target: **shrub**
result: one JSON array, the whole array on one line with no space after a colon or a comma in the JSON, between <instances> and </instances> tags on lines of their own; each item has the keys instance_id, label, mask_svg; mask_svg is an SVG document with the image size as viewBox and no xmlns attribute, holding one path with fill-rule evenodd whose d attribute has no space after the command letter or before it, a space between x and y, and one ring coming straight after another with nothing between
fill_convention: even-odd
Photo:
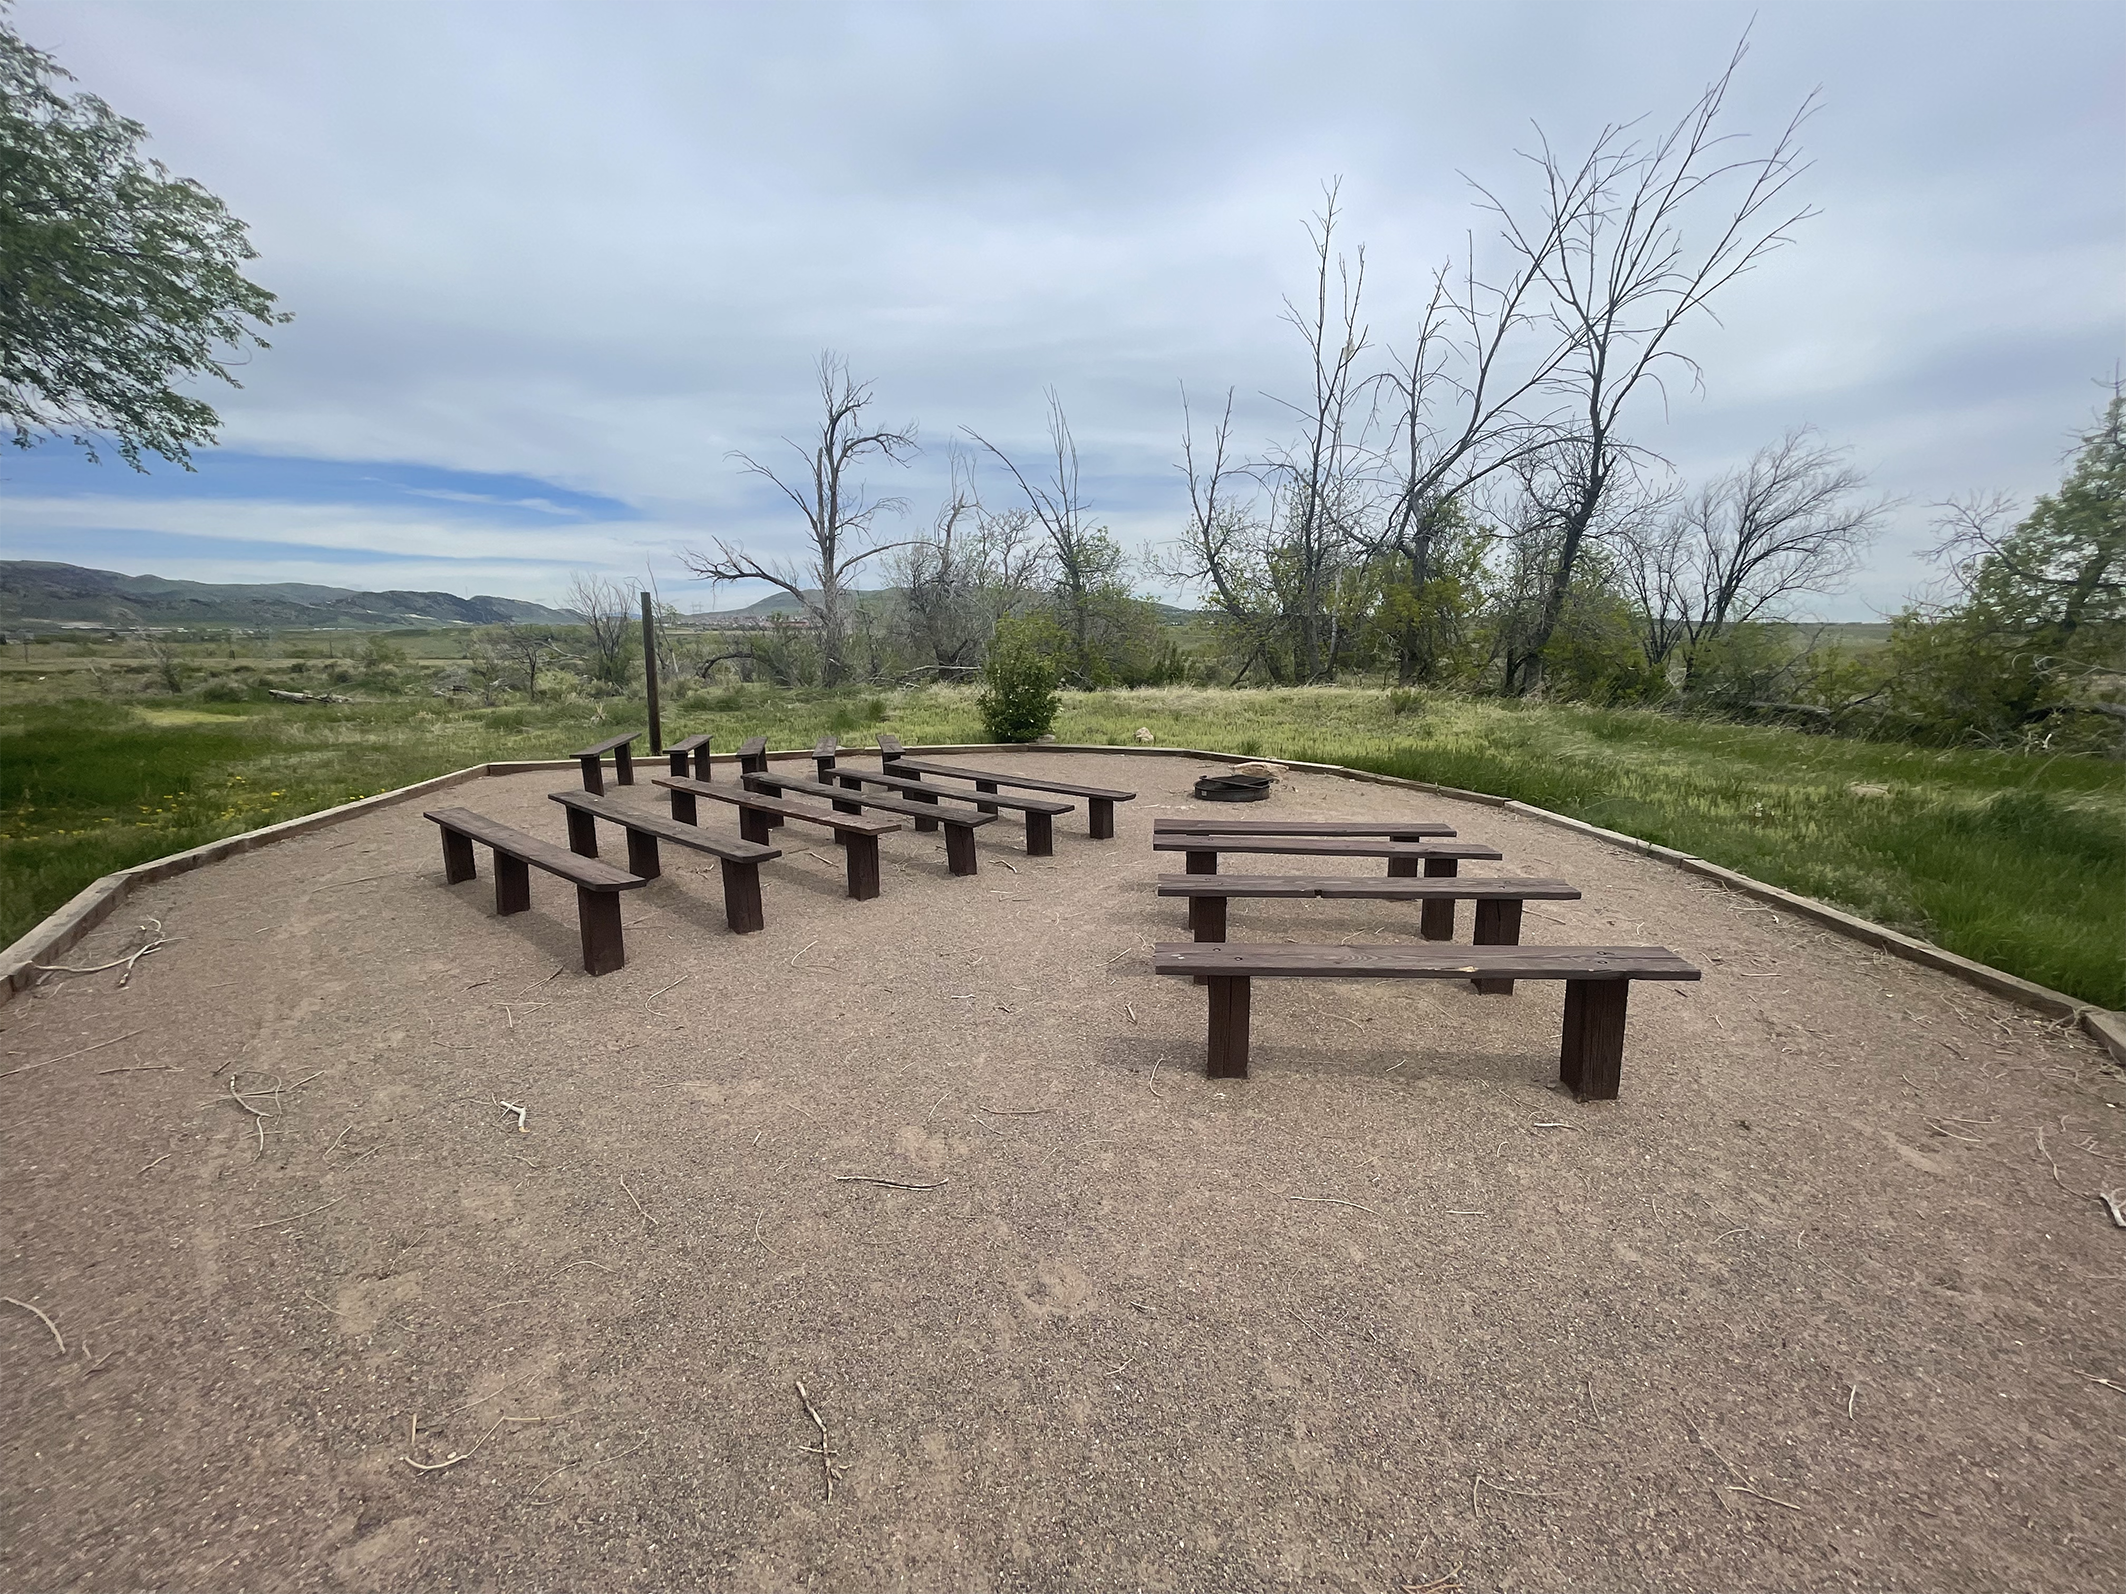
<instances>
[{"instance_id":1,"label":"shrub","mask_svg":"<svg viewBox=\"0 0 2126 1594\"><path fill-rule=\"evenodd\" d=\"M1050 622L1036 618L1017 618L1000 621L983 668L983 687L977 703L987 735L996 742L1031 742L1049 733L1060 706L1054 648L1062 633Z\"/></svg>"}]
</instances>

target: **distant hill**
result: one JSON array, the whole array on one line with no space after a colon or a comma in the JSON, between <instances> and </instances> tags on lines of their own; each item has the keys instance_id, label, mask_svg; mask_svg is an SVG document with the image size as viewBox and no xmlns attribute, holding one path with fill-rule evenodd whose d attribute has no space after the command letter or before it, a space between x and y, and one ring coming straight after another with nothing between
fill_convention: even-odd
<instances>
[{"instance_id":1,"label":"distant hill","mask_svg":"<svg viewBox=\"0 0 2126 1594\"><path fill-rule=\"evenodd\" d=\"M490 625L513 621L552 624L578 624L575 614L526 601L492 596L464 598L444 592L362 591L299 583L219 584L123 574L45 561L0 561L0 625L81 625L267 629L324 628L365 629Z\"/></svg>"}]
</instances>

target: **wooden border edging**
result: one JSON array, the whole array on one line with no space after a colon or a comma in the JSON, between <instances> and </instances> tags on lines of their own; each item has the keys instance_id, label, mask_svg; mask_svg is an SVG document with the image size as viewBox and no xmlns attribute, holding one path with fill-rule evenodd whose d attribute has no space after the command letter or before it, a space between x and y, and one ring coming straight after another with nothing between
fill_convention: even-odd
<instances>
[{"instance_id":1,"label":"wooden border edging","mask_svg":"<svg viewBox=\"0 0 2126 1594\"><path fill-rule=\"evenodd\" d=\"M2126 1014L2103 1009L1806 897L1752 879L1701 858L1511 799L1338 765L1186 748L1029 743L909 745L907 752L920 755L1030 752L1181 757L1224 763L1273 762L1284 768L1404 789L1505 810L1670 864L1876 949L1945 973L2008 1000L2075 1024L2116 1061L2126 1065ZM65 952L118 907L133 888L184 873L211 862L469 781L494 776L576 769L573 759L478 764L418 783L203 845L102 876L0 953L0 1006L36 980L35 964ZM767 752L769 760L810 760L811 748Z\"/></svg>"}]
</instances>

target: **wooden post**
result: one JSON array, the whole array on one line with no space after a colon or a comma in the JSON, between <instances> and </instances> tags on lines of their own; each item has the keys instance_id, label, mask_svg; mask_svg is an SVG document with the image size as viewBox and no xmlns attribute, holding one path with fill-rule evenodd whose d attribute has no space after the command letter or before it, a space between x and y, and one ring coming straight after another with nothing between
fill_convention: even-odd
<instances>
[{"instance_id":1,"label":"wooden post","mask_svg":"<svg viewBox=\"0 0 2126 1594\"><path fill-rule=\"evenodd\" d=\"M712 779L712 761L710 741L705 737L694 751L694 778L706 783Z\"/></svg>"},{"instance_id":2,"label":"wooden post","mask_svg":"<svg viewBox=\"0 0 2126 1594\"><path fill-rule=\"evenodd\" d=\"M835 798L830 805L837 812L859 816L863 811L861 803L846 799ZM844 774L836 781L825 783L836 784L844 790L861 793L862 783L860 779L853 775Z\"/></svg>"},{"instance_id":3,"label":"wooden post","mask_svg":"<svg viewBox=\"0 0 2126 1594\"><path fill-rule=\"evenodd\" d=\"M1185 853L1185 872L1189 874L1214 875L1218 872L1218 853L1214 850L1190 850Z\"/></svg>"},{"instance_id":4,"label":"wooden post","mask_svg":"<svg viewBox=\"0 0 2126 1594\"><path fill-rule=\"evenodd\" d=\"M1248 977L1211 976L1209 980L1208 1004L1209 1020L1207 1075L1212 1078L1248 1078L1251 983Z\"/></svg>"},{"instance_id":5,"label":"wooden post","mask_svg":"<svg viewBox=\"0 0 2126 1594\"><path fill-rule=\"evenodd\" d=\"M1197 942L1224 942L1227 934L1227 899L1223 897L1200 897L1189 897L1189 916L1193 939ZM1195 975L1192 982L1199 985L1211 984L1211 976Z\"/></svg>"},{"instance_id":6,"label":"wooden post","mask_svg":"<svg viewBox=\"0 0 2126 1594\"><path fill-rule=\"evenodd\" d=\"M529 868L525 862L500 851L493 851L496 880L496 911L498 916L506 916L529 910L530 904Z\"/></svg>"},{"instance_id":7,"label":"wooden post","mask_svg":"<svg viewBox=\"0 0 2126 1594\"><path fill-rule=\"evenodd\" d=\"M770 816L764 811L748 807L740 807L740 832L743 839L760 844L766 844L769 840Z\"/></svg>"},{"instance_id":8,"label":"wooden post","mask_svg":"<svg viewBox=\"0 0 2126 1594\"><path fill-rule=\"evenodd\" d=\"M595 818L591 814L571 807L565 808L568 843L571 851L581 856L594 858L599 857Z\"/></svg>"},{"instance_id":9,"label":"wooden post","mask_svg":"<svg viewBox=\"0 0 2126 1594\"><path fill-rule=\"evenodd\" d=\"M1088 799L1088 809L1091 835L1093 839L1112 839L1115 833L1114 816L1114 804L1112 800L1098 797Z\"/></svg>"},{"instance_id":10,"label":"wooden post","mask_svg":"<svg viewBox=\"0 0 2126 1594\"><path fill-rule=\"evenodd\" d=\"M672 816L675 821L688 824L698 824L698 804L694 794L671 789L670 794Z\"/></svg>"},{"instance_id":11,"label":"wooden post","mask_svg":"<svg viewBox=\"0 0 2126 1594\"><path fill-rule=\"evenodd\" d=\"M1420 914L1420 935L1427 940L1453 940L1456 904L1451 897L1423 902ZM1424 858L1423 876L1427 878L1453 878L1458 876L1458 859L1448 858Z\"/></svg>"},{"instance_id":12,"label":"wooden post","mask_svg":"<svg viewBox=\"0 0 2126 1594\"><path fill-rule=\"evenodd\" d=\"M1025 815L1027 855L1031 857L1047 857L1053 855L1053 816L1045 813L1030 812Z\"/></svg>"},{"instance_id":13,"label":"wooden post","mask_svg":"<svg viewBox=\"0 0 2126 1594\"><path fill-rule=\"evenodd\" d=\"M625 786L634 784L631 748L631 744L624 742L613 748L617 784Z\"/></svg>"},{"instance_id":14,"label":"wooden post","mask_svg":"<svg viewBox=\"0 0 2126 1594\"><path fill-rule=\"evenodd\" d=\"M946 826L946 847L950 874L956 876L972 876L978 872L973 826L964 824Z\"/></svg>"},{"instance_id":15,"label":"wooden post","mask_svg":"<svg viewBox=\"0 0 2126 1594\"><path fill-rule=\"evenodd\" d=\"M1630 981L1625 979L1567 980L1559 1078L1582 1100L1614 1100L1619 1093L1623 1044Z\"/></svg>"},{"instance_id":16,"label":"wooden post","mask_svg":"<svg viewBox=\"0 0 2126 1594\"><path fill-rule=\"evenodd\" d=\"M593 890L578 886L579 925L585 973L595 976L615 971L624 966L621 907L618 892Z\"/></svg>"},{"instance_id":17,"label":"wooden post","mask_svg":"<svg viewBox=\"0 0 2126 1594\"><path fill-rule=\"evenodd\" d=\"M578 759L582 772L582 782L584 790L595 795L602 795L605 789L602 774L600 755L590 754Z\"/></svg>"},{"instance_id":18,"label":"wooden post","mask_svg":"<svg viewBox=\"0 0 2126 1594\"><path fill-rule=\"evenodd\" d=\"M472 841L466 835L445 828L441 831L445 866L446 884L456 884L476 878L476 864Z\"/></svg>"},{"instance_id":19,"label":"wooden post","mask_svg":"<svg viewBox=\"0 0 2126 1594\"><path fill-rule=\"evenodd\" d=\"M1519 945L1523 903L1516 899L1483 899L1475 903L1473 939L1474 945ZM1510 979L1480 979L1471 982L1478 993L1512 995L1516 983Z\"/></svg>"},{"instance_id":20,"label":"wooden post","mask_svg":"<svg viewBox=\"0 0 2126 1594\"><path fill-rule=\"evenodd\" d=\"M856 900L872 900L880 893L880 857L877 836L855 833L839 833L838 839L843 842L847 859L848 896Z\"/></svg>"},{"instance_id":21,"label":"wooden post","mask_svg":"<svg viewBox=\"0 0 2126 1594\"><path fill-rule=\"evenodd\" d=\"M902 793L904 799L934 807L939 805L939 797L926 793L910 792ZM939 821L934 818L918 817L914 819L914 830L925 833L935 831L939 826Z\"/></svg>"},{"instance_id":22,"label":"wooden post","mask_svg":"<svg viewBox=\"0 0 2126 1594\"><path fill-rule=\"evenodd\" d=\"M764 914L757 862L722 859L720 863L724 890L727 924L732 931L740 934L761 931L764 927Z\"/></svg>"},{"instance_id":23,"label":"wooden post","mask_svg":"<svg viewBox=\"0 0 2126 1594\"><path fill-rule=\"evenodd\" d=\"M641 603L650 753L655 756L662 752L658 657L656 648L651 593L645 590L641 594ZM622 775L622 784L629 783L627 776ZM675 768L673 773L684 773L683 769Z\"/></svg>"},{"instance_id":24,"label":"wooden post","mask_svg":"<svg viewBox=\"0 0 2126 1594\"><path fill-rule=\"evenodd\" d=\"M661 877L661 865L657 838L654 834L629 828L627 834L629 871L639 878L653 879Z\"/></svg>"},{"instance_id":25,"label":"wooden post","mask_svg":"<svg viewBox=\"0 0 2126 1594\"><path fill-rule=\"evenodd\" d=\"M976 790L981 793L994 794L998 792L997 782L977 779L974 783ZM975 805L978 812L986 814L994 814L998 811L995 805L979 803Z\"/></svg>"}]
</instances>

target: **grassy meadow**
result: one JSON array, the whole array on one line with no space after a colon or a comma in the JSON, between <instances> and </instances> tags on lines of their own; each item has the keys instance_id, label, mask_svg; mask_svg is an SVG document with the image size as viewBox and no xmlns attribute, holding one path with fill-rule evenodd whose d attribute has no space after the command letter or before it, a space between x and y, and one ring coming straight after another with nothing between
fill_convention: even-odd
<instances>
[{"instance_id":1,"label":"grassy meadow","mask_svg":"<svg viewBox=\"0 0 2126 1594\"><path fill-rule=\"evenodd\" d=\"M1160 743L1337 763L1509 796L1689 852L1925 937L1956 951L2110 1008L2126 1007L2126 777L2116 762L1879 744L1625 711L1332 687L1249 692L1179 688L1064 695L1059 741L1129 745L1141 725ZM18 660L0 689L0 943L12 940L100 873L479 761L554 757L644 720L638 702L582 699L484 709L459 699L394 695L332 706L136 691L85 696L75 673L50 669L39 681ZM855 745L888 728L911 743L983 739L972 690L941 687L842 694L751 686L691 694L666 708L667 736L710 731L721 749L760 733L777 746L807 745L830 729Z\"/></svg>"}]
</instances>

